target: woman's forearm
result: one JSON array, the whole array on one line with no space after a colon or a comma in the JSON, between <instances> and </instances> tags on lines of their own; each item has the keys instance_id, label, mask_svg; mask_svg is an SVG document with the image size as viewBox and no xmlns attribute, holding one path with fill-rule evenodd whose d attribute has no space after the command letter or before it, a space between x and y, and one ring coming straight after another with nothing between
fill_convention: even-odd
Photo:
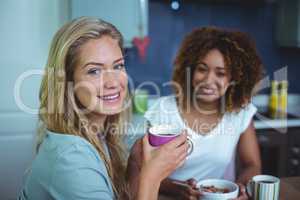
<instances>
[{"instance_id":1,"label":"woman's forearm","mask_svg":"<svg viewBox=\"0 0 300 200\"><path fill-rule=\"evenodd\" d=\"M160 185L160 181L159 181L152 179L150 175L145 173L142 171L139 177L139 182L138 193L136 199L137 200L157 200L158 198L158 194Z\"/></svg>"},{"instance_id":2,"label":"woman's forearm","mask_svg":"<svg viewBox=\"0 0 300 200\"><path fill-rule=\"evenodd\" d=\"M247 165L249 166L245 166L244 169L243 169L238 177L238 178L236 182L241 183L245 185L252 177L256 175L261 174L261 166L257 165Z\"/></svg>"}]
</instances>

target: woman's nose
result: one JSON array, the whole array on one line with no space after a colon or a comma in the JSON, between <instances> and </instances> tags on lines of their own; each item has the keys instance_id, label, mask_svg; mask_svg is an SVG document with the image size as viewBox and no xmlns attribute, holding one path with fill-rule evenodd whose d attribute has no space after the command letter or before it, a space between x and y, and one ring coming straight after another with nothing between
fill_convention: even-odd
<instances>
[{"instance_id":1,"label":"woman's nose","mask_svg":"<svg viewBox=\"0 0 300 200\"><path fill-rule=\"evenodd\" d=\"M209 72L209 74L208 72L205 80L207 84L210 84L214 82L215 80L215 76L213 72Z\"/></svg>"},{"instance_id":2,"label":"woman's nose","mask_svg":"<svg viewBox=\"0 0 300 200\"><path fill-rule=\"evenodd\" d=\"M111 89L109 88L114 88L118 87L119 83L119 82L118 78L119 80L117 73L113 72L106 72L104 76L104 84L105 88Z\"/></svg>"}]
</instances>

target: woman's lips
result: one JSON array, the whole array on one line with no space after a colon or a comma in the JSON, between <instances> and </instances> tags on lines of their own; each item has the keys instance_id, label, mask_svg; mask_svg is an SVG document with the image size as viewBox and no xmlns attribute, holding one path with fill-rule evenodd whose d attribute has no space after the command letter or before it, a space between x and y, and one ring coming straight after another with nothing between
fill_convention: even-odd
<instances>
[{"instance_id":1,"label":"woman's lips","mask_svg":"<svg viewBox=\"0 0 300 200\"><path fill-rule=\"evenodd\" d=\"M200 88L199 93L199 94L206 95L211 95L215 94L215 90L211 88Z\"/></svg>"},{"instance_id":2,"label":"woman's lips","mask_svg":"<svg viewBox=\"0 0 300 200\"><path fill-rule=\"evenodd\" d=\"M116 92L118 93L110 94L106 95L98 96L98 98L105 102L108 102L109 103L118 101L120 98L120 92Z\"/></svg>"}]
</instances>

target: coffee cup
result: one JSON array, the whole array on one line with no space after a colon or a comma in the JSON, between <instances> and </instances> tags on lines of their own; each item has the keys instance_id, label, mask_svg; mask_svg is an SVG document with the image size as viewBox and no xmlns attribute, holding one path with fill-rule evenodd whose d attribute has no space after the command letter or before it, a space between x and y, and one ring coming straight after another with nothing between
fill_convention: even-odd
<instances>
[{"instance_id":1,"label":"coffee cup","mask_svg":"<svg viewBox=\"0 0 300 200\"><path fill-rule=\"evenodd\" d=\"M268 175L259 175L252 177L252 179L248 182L247 187L247 191L250 197L252 197L253 200L277 200L279 199L280 179L274 176Z\"/></svg>"},{"instance_id":2,"label":"coffee cup","mask_svg":"<svg viewBox=\"0 0 300 200\"><path fill-rule=\"evenodd\" d=\"M160 146L167 143L177 137L184 132L183 131L183 130L176 127L172 125L166 124L163 124L159 125L155 125L149 128L148 131L149 143L153 146L155 147ZM192 153L194 145L192 139L188 135L187 140L187 141L189 145L188 155L190 155Z\"/></svg>"}]
</instances>

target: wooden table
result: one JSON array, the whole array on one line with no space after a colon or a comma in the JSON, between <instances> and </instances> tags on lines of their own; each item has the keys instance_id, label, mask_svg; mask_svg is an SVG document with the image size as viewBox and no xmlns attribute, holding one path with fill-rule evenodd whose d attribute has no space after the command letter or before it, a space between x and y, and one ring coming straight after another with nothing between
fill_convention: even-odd
<instances>
[{"instance_id":1,"label":"wooden table","mask_svg":"<svg viewBox=\"0 0 300 200\"><path fill-rule=\"evenodd\" d=\"M281 178L280 193L280 200L300 200L300 177L290 177L286 178Z\"/></svg>"},{"instance_id":2,"label":"wooden table","mask_svg":"<svg viewBox=\"0 0 300 200\"><path fill-rule=\"evenodd\" d=\"M300 200L300 177L289 177L285 178L281 178L280 190L280 200ZM175 200L175 198L174 198L161 195L159 196L159 200Z\"/></svg>"}]
</instances>

